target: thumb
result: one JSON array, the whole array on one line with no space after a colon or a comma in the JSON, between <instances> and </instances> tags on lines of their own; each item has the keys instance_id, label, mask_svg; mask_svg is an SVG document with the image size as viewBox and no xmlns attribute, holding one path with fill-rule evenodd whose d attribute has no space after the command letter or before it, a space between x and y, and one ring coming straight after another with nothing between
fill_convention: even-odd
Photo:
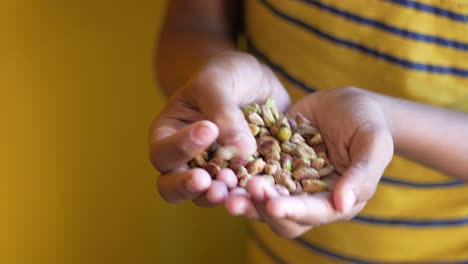
<instances>
[{"instance_id":1,"label":"thumb","mask_svg":"<svg viewBox=\"0 0 468 264\"><path fill-rule=\"evenodd\" d=\"M373 195L377 187L379 181L386 167L389 163L393 154L393 144L391 136L385 126L361 128L356 132L353 138L349 149L349 153L351 161L350 165L336 185L334 189L334 193L333 198L335 206L339 211L346 213L352 210L353 206L359 203L368 201Z\"/></svg>"},{"instance_id":2,"label":"thumb","mask_svg":"<svg viewBox=\"0 0 468 264\"><path fill-rule=\"evenodd\" d=\"M193 86L199 86L203 85L205 87L192 87L192 92L196 94L192 96L204 117L216 124L219 130L219 136L217 140L219 144L226 146L234 146L239 150L240 154L249 155L253 153L256 149L256 142L250 130L249 126L239 105L239 103L235 95L229 92L232 85L229 80L223 80L221 81L212 81L200 83L196 82L192 83Z\"/></svg>"},{"instance_id":3,"label":"thumb","mask_svg":"<svg viewBox=\"0 0 468 264\"><path fill-rule=\"evenodd\" d=\"M230 146L234 146L239 150L241 154L249 155L256 151L256 142L242 111L236 103L230 98L221 94L210 102L200 108L201 110L206 117L214 122L218 126L220 134L219 135L218 141L221 145Z\"/></svg>"}]
</instances>

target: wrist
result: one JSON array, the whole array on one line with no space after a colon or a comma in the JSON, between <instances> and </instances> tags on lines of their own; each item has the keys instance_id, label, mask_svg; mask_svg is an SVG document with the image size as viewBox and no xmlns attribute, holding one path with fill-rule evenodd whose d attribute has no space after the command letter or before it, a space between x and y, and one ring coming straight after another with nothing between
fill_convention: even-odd
<instances>
[{"instance_id":1,"label":"wrist","mask_svg":"<svg viewBox=\"0 0 468 264\"><path fill-rule=\"evenodd\" d=\"M402 129L399 121L401 118L400 112L401 104L399 99L389 96L367 91L365 91L371 98L375 100L380 107L384 117L385 123L392 137L394 143L395 149L397 148L400 136Z\"/></svg>"}]
</instances>

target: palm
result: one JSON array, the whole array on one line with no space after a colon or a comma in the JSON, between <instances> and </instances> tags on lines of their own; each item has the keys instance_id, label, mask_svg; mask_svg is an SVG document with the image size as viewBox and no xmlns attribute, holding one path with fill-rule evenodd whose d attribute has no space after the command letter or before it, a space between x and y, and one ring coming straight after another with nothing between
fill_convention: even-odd
<instances>
[{"instance_id":1,"label":"palm","mask_svg":"<svg viewBox=\"0 0 468 264\"><path fill-rule=\"evenodd\" d=\"M331 186L331 191L308 196L280 196L270 187L259 180L250 183L247 187L252 198L255 210L251 210L250 215L265 220L275 232L282 236L289 237L295 237L302 234L314 226L351 218L359 212L373 194L384 169L388 165L393 153L393 142L380 107L374 101L359 90L354 88L344 88L315 93L301 100L293 106L287 114L292 118L298 113L304 114L320 131L329 154L330 162L336 166L336 174L325 177ZM233 211L235 203L243 200L231 199L227 209Z\"/></svg>"},{"instance_id":2,"label":"palm","mask_svg":"<svg viewBox=\"0 0 468 264\"><path fill-rule=\"evenodd\" d=\"M277 101L278 107L285 112L289 106L289 96L272 72L266 67L258 63L253 57L240 53L227 53L216 57L209 62L172 96L166 107L156 119L150 131L150 143L151 159L154 165L162 174L158 179L158 186L161 194L167 201L174 202L189 200L194 200L197 204L211 206L221 204L228 194L228 189L234 187L238 182L232 172L219 173L214 181L205 171L195 169L189 170L185 164L215 141L223 145L231 145L237 147L241 153L250 154L255 151L255 140L252 135L240 107L255 102L261 102L271 97Z\"/></svg>"}]
</instances>

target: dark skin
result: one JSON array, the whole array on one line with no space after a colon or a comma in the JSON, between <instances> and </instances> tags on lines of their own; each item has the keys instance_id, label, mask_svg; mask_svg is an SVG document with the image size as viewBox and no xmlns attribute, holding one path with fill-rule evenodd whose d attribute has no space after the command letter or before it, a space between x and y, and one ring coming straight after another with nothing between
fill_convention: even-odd
<instances>
[{"instance_id":1,"label":"dark skin","mask_svg":"<svg viewBox=\"0 0 468 264\"><path fill-rule=\"evenodd\" d=\"M236 50L235 35L239 29L240 1L228 0L221 1L201 0L174 0L170 3L158 50L158 75L161 87L170 98L168 104L152 125L149 138L151 161L161 174L158 178L158 188L163 198L170 202L180 202L191 200L200 206L211 207L224 204L230 213L265 221L277 235L290 238L296 237L318 225L349 219L356 215L373 195L383 172L393 156L393 152L458 178L468 180L468 163L464 160L468 155L468 144L465 138L468 133L468 114L430 106L373 93L352 86L317 92L306 97L290 108L289 96L272 71L250 55ZM280 196L273 187L258 177L250 181L246 189L237 188L237 179L232 171L225 169L214 180L202 169L188 169L186 163L216 140L222 144L236 146L243 155L251 154L257 146L239 107L254 102L261 102L271 97L275 99L280 111L288 111L288 116L301 111L321 130L332 161L341 177L331 177L332 191L312 196Z\"/></svg>"}]
</instances>

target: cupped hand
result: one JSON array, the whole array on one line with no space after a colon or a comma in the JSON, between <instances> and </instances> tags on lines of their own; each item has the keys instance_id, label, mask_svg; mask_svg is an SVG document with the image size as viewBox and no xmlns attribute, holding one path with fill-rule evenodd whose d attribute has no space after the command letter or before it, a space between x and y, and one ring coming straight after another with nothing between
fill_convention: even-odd
<instances>
[{"instance_id":1,"label":"cupped hand","mask_svg":"<svg viewBox=\"0 0 468 264\"><path fill-rule=\"evenodd\" d=\"M330 187L330 191L311 195L289 196L280 195L275 187L259 177L248 182L247 189L250 199L246 196L238 195L230 197L226 203L227 210L233 214L255 218L266 222L274 232L283 237L292 238L299 236L314 227L325 224L350 219L359 213L364 207L366 203L373 195L384 170L391 160L393 153L393 140L382 108L369 92L356 88L340 88L331 90L317 92L304 98L291 107L287 114L291 117L295 117L297 113L303 113L320 131L327 149L330 161L336 168L336 173L326 177Z\"/></svg>"},{"instance_id":2,"label":"cupped hand","mask_svg":"<svg viewBox=\"0 0 468 264\"><path fill-rule=\"evenodd\" d=\"M244 117L240 107L255 102L262 102L269 98L275 99L280 110L286 111L289 106L289 96L270 69L260 63L253 57L247 54L239 52L227 52L214 57L175 92L164 109L154 121L149 132L150 161L161 174L158 178L158 189L162 197L168 202L175 203L190 200L201 206L209 207L222 204L228 196L229 190L237 186L237 179L232 171L228 169L222 170L214 179L203 169L190 169L186 164L198 154L206 149L215 141L222 145L236 146L240 155L248 155L253 153L256 148L255 140Z\"/></svg>"}]
</instances>

